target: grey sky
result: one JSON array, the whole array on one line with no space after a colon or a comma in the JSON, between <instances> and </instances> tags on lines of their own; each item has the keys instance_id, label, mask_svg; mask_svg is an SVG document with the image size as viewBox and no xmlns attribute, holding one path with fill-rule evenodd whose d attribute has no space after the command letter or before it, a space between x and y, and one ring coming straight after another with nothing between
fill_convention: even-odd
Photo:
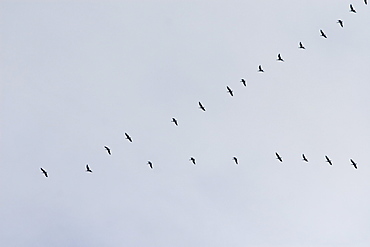
<instances>
[{"instance_id":1,"label":"grey sky","mask_svg":"<svg viewBox=\"0 0 370 247\"><path fill-rule=\"evenodd\" d=\"M312 1L265 1L86 1L1 1L0 6L1 107L0 238L3 246L108 246L247 246L270 247L370 246L369 180L370 120L369 116L370 10L361 0L349 2L340 0ZM333 167L325 163L325 154L333 160ZM349 3L354 4L357 14L349 13ZM49 179L42 176L40 166L49 172ZM349 164L351 158L358 163L358 171ZM133 138L133 144L125 140L125 131ZM283 164L276 160L275 151L283 157ZM306 153L309 163L302 162L301 153ZM93 171L92 175L84 171L86 163ZM234 98L227 93L226 85L234 91ZM328 35L327 39L320 37L320 28ZM111 157L105 152L104 146L111 147ZM339 19L344 20L344 29L335 22ZM275 61L279 52L285 63ZM198 106L199 101L207 108L205 113ZM177 128L171 121L173 116L179 121ZM261 63L266 73L256 72ZM301 40L307 50L297 49ZM195 166L188 160L192 156L196 158ZM153 161L153 170L148 167L147 160ZM241 77L247 80L247 88L240 81ZM238 157L239 166L232 161L234 156Z\"/></svg>"}]
</instances>

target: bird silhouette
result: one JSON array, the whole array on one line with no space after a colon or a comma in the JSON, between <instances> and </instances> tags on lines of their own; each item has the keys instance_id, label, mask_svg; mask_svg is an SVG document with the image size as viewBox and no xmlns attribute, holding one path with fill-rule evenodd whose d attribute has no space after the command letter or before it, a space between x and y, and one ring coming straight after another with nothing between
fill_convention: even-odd
<instances>
[{"instance_id":1,"label":"bird silhouette","mask_svg":"<svg viewBox=\"0 0 370 247\"><path fill-rule=\"evenodd\" d=\"M132 138L126 133L125 134L126 138L124 139L126 139L131 142L132 142Z\"/></svg>"},{"instance_id":2,"label":"bird silhouette","mask_svg":"<svg viewBox=\"0 0 370 247\"><path fill-rule=\"evenodd\" d=\"M308 162L308 159L304 156L306 155L302 154L303 161Z\"/></svg>"},{"instance_id":3,"label":"bird silhouette","mask_svg":"<svg viewBox=\"0 0 370 247\"><path fill-rule=\"evenodd\" d=\"M196 165L196 162L194 157L191 157L189 160L195 165Z\"/></svg>"},{"instance_id":4,"label":"bird silhouette","mask_svg":"<svg viewBox=\"0 0 370 247\"><path fill-rule=\"evenodd\" d=\"M326 34L321 30L320 29L321 36L325 38L327 38Z\"/></svg>"},{"instance_id":5,"label":"bird silhouette","mask_svg":"<svg viewBox=\"0 0 370 247\"><path fill-rule=\"evenodd\" d=\"M364 0L365 5L367 5L367 0Z\"/></svg>"},{"instance_id":6,"label":"bird silhouette","mask_svg":"<svg viewBox=\"0 0 370 247\"><path fill-rule=\"evenodd\" d=\"M303 42L299 42L299 48L301 49L305 49L305 48L302 43Z\"/></svg>"},{"instance_id":7,"label":"bird silhouette","mask_svg":"<svg viewBox=\"0 0 370 247\"><path fill-rule=\"evenodd\" d=\"M45 176L46 177L48 177L48 175L46 171L42 168L40 168L42 172Z\"/></svg>"},{"instance_id":8,"label":"bird silhouette","mask_svg":"<svg viewBox=\"0 0 370 247\"><path fill-rule=\"evenodd\" d=\"M350 160L352 164L350 165L353 165L356 170L357 168L357 163L355 163L351 158Z\"/></svg>"},{"instance_id":9,"label":"bird silhouette","mask_svg":"<svg viewBox=\"0 0 370 247\"><path fill-rule=\"evenodd\" d=\"M242 82L245 87L246 87L246 83L245 79L242 78L240 82Z\"/></svg>"},{"instance_id":10,"label":"bird silhouette","mask_svg":"<svg viewBox=\"0 0 370 247\"><path fill-rule=\"evenodd\" d=\"M104 147L107 151L109 155L111 155L111 151L109 147L105 146Z\"/></svg>"},{"instance_id":11,"label":"bird silhouette","mask_svg":"<svg viewBox=\"0 0 370 247\"><path fill-rule=\"evenodd\" d=\"M338 20L337 23L339 23L339 24L343 29L343 21L342 20Z\"/></svg>"},{"instance_id":12,"label":"bird silhouette","mask_svg":"<svg viewBox=\"0 0 370 247\"><path fill-rule=\"evenodd\" d=\"M153 169L153 165L151 161L148 161L148 164L151 169Z\"/></svg>"},{"instance_id":13,"label":"bird silhouette","mask_svg":"<svg viewBox=\"0 0 370 247\"><path fill-rule=\"evenodd\" d=\"M88 163L86 166L86 172L88 172L92 173L92 170L90 169Z\"/></svg>"},{"instance_id":14,"label":"bird silhouette","mask_svg":"<svg viewBox=\"0 0 370 247\"><path fill-rule=\"evenodd\" d=\"M326 157L325 155L326 161L327 162L331 165L332 165L332 162L327 155Z\"/></svg>"},{"instance_id":15,"label":"bird silhouette","mask_svg":"<svg viewBox=\"0 0 370 247\"><path fill-rule=\"evenodd\" d=\"M233 157L234 162L238 165L238 161L237 157Z\"/></svg>"},{"instance_id":16,"label":"bird silhouette","mask_svg":"<svg viewBox=\"0 0 370 247\"><path fill-rule=\"evenodd\" d=\"M232 96L233 96L233 91L227 86L228 93Z\"/></svg>"},{"instance_id":17,"label":"bird silhouette","mask_svg":"<svg viewBox=\"0 0 370 247\"><path fill-rule=\"evenodd\" d=\"M177 127L178 125L178 123L176 119L174 118L172 118L171 122L173 122Z\"/></svg>"},{"instance_id":18,"label":"bird silhouette","mask_svg":"<svg viewBox=\"0 0 370 247\"><path fill-rule=\"evenodd\" d=\"M284 61L279 53L278 56L277 61L281 61L284 62Z\"/></svg>"},{"instance_id":19,"label":"bird silhouette","mask_svg":"<svg viewBox=\"0 0 370 247\"><path fill-rule=\"evenodd\" d=\"M350 4L350 12L357 13L352 4Z\"/></svg>"},{"instance_id":20,"label":"bird silhouette","mask_svg":"<svg viewBox=\"0 0 370 247\"><path fill-rule=\"evenodd\" d=\"M280 157L279 155L276 151L275 153L277 158L280 162L283 162L281 155Z\"/></svg>"},{"instance_id":21,"label":"bird silhouette","mask_svg":"<svg viewBox=\"0 0 370 247\"><path fill-rule=\"evenodd\" d=\"M258 72L264 72L264 70L263 70L261 65L259 65L259 69Z\"/></svg>"},{"instance_id":22,"label":"bird silhouette","mask_svg":"<svg viewBox=\"0 0 370 247\"><path fill-rule=\"evenodd\" d=\"M199 106L201 110L206 111L205 107L200 103L202 102L198 102Z\"/></svg>"}]
</instances>

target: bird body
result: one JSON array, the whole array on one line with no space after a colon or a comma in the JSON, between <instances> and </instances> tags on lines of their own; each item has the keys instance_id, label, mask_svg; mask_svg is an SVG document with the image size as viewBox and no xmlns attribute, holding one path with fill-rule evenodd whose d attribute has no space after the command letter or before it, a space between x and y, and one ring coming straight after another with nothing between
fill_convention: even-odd
<instances>
[{"instance_id":1,"label":"bird body","mask_svg":"<svg viewBox=\"0 0 370 247\"><path fill-rule=\"evenodd\" d=\"M303 161L308 162L308 159L304 156L306 155L302 154Z\"/></svg>"},{"instance_id":2,"label":"bird body","mask_svg":"<svg viewBox=\"0 0 370 247\"><path fill-rule=\"evenodd\" d=\"M339 23L339 24L343 29L343 21L342 20L338 20L337 23Z\"/></svg>"},{"instance_id":3,"label":"bird body","mask_svg":"<svg viewBox=\"0 0 370 247\"><path fill-rule=\"evenodd\" d=\"M109 147L105 146L104 147L107 151L110 156L111 154L111 152Z\"/></svg>"},{"instance_id":4,"label":"bird body","mask_svg":"<svg viewBox=\"0 0 370 247\"><path fill-rule=\"evenodd\" d=\"M148 161L148 164L151 169L153 169L153 165L151 161Z\"/></svg>"},{"instance_id":5,"label":"bird body","mask_svg":"<svg viewBox=\"0 0 370 247\"><path fill-rule=\"evenodd\" d=\"M282 157L276 152L275 154L277 158L280 162L283 162Z\"/></svg>"},{"instance_id":6,"label":"bird body","mask_svg":"<svg viewBox=\"0 0 370 247\"><path fill-rule=\"evenodd\" d=\"M331 165L332 165L332 162L327 155L326 157L325 155L326 161L327 162Z\"/></svg>"},{"instance_id":7,"label":"bird body","mask_svg":"<svg viewBox=\"0 0 370 247\"><path fill-rule=\"evenodd\" d=\"M171 122L173 122L177 127L178 125L178 123L176 119L174 118L172 118Z\"/></svg>"},{"instance_id":8,"label":"bird body","mask_svg":"<svg viewBox=\"0 0 370 247\"><path fill-rule=\"evenodd\" d=\"M350 160L352 164L350 165L353 165L356 170L357 168L357 163L355 163L351 158Z\"/></svg>"},{"instance_id":9,"label":"bird body","mask_svg":"<svg viewBox=\"0 0 370 247\"><path fill-rule=\"evenodd\" d=\"M305 49L305 48L302 43L303 42L299 42L299 48L301 49Z\"/></svg>"},{"instance_id":10,"label":"bird body","mask_svg":"<svg viewBox=\"0 0 370 247\"><path fill-rule=\"evenodd\" d=\"M88 172L92 173L92 170L90 169L88 163L86 166L86 172Z\"/></svg>"},{"instance_id":11,"label":"bird body","mask_svg":"<svg viewBox=\"0 0 370 247\"><path fill-rule=\"evenodd\" d=\"M259 65L259 69L258 72L264 72L264 70L263 70L261 65Z\"/></svg>"},{"instance_id":12,"label":"bird body","mask_svg":"<svg viewBox=\"0 0 370 247\"><path fill-rule=\"evenodd\" d=\"M199 106L201 110L206 111L205 107L200 103L202 102L198 102Z\"/></svg>"},{"instance_id":13,"label":"bird body","mask_svg":"<svg viewBox=\"0 0 370 247\"><path fill-rule=\"evenodd\" d=\"M327 38L326 34L322 31L324 30L320 30L320 31L322 37Z\"/></svg>"},{"instance_id":14,"label":"bird body","mask_svg":"<svg viewBox=\"0 0 370 247\"><path fill-rule=\"evenodd\" d=\"M48 175L46 171L42 168L40 168L45 177L48 177Z\"/></svg>"},{"instance_id":15,"label":"bird body","mask_svg":"<svg viewBox=\"0 0 370 247\"><path fill-rule=\"evenodd\" d=\"M191 157L189 160L195 165L196 165L196 162L194 157Z\"/></svg>"},{"instance_id":16,"label":"bird body","mask_svg":"<svg viewBox=\"0 0 370 247\"><path fill-rule=\"evenodd\" d=\"M238 161L237 157L233 157L234 162L238 165Z\"/></svg>"},{"instance_id":17,"label":"bird body","mask_svg":"<svg viewBox=\"0 0 370 247\"><path fill-rule=\"evenodd\" d=\"M350 4L350 12L357 13L352 4Z\"/></svg>"},{"instance_id":18,"label":"bird body","mask_svg":"<svg viewBox=\"0 0 370 247\"><path fill-rule=\"evenodd\" d=\"M278 56L277 61L281 61L284 62L284 61L279 53Z\"/></svg>"},{"instance_id":19,"label":"bird body","mask_svg":"<svg viewBox=\"0 0 370 247\"><path fill-rule=\"evenodd\" d=\"M228 93L232 96L233 96L233 91L227 86Z\"/></svg>"},{"instance_id":20,"label":"bird body","mask_svg":"<svg viewBox=\"0 0 370 247\"><path fill-rule=\"evenodd\" d=\"M124 139L126 139L131 142L132 142L132 138L126 133L125 134L126 138Z\"/></svg>"},{"instance_id":21,"label":"bird body","mask_svg":"<svg viewBox=\"0 0 370 247\"><path fill-rule=\"evenodd\" d=\"M242 82L245 87L246 87L246 83L245 79L242 78L240 82Z\"/></svg>"}]
</instances>

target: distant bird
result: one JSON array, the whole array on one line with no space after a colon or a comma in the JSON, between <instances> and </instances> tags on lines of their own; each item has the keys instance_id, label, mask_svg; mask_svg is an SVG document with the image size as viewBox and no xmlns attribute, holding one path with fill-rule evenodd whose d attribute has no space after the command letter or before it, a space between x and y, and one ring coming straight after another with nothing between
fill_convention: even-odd
<instances>
[{"instance_id":1,"label":"distant bird","mask_svg":"<svg viewBox=\"0 0 370 247\"><path fill-rule=\"evenodd\" d=\"M173 122L177 127L178 125L178 123L176 119L174 118L172 118L171 122Z\"/></svg>"},{"instance_id":2,"label":"distant bird","mask_svg":"<svg viewBox=\"0 0 370 247\"><path fill-rule=\"evenodd\" d=\"M321 30L320 29L321 36L325 38L327 38L327 37L323 31Z\"/></svg>"},{"instance_id":3,"label":"distant bird","mask_svg":"<svg viewBox=\"0 0 370 247\"><path fill-rule=\"evenodd\" d=\"M277 157L277 159L281 162L283 162L282 157L281 158L277 152L275 153Z\"/></svg>"},{"instance_id":4,"label":"distant bird","mask_svg":"<svg viewBox=\"0 0 370 247\"><path fill-rule=\"evenodd\" d=\"M195 165L196 165L196 162L194 157L191 157L189 160Z\"/></svg>"},{"instance_id":5,"label":"distant bird","mask_svg":"<svg viewBox=\"0 0 370 247\"><path fill-rule=\"evenodd\" d=\"M264 72L264 70L263 70L261 65L259 65L259 69L258 72Z\"/></svg>"},{"instance_id":6,"label":"distant bird","mask_svg":"<svg viewBox=\"0 0 370 247\"><path fill-rule=\"evenodd\" d=\"M356 11L353 6L354 5L350 4L350 12L356 13Z\"/></svg>"},{"instance_id":7,"label":"distant bird","mask_svg":"<svg viewBox=\"0 0 370 247\"><path fill-rule=\"evenodd\" d=\"M245 79L242 78L240 82L242 82L245 87L246 87L246 83Z\"/></svg>"},{"instance_id":8,"label":"distant bird","mask_svg":"<svg viewBox=\"0 0 370 247\"><path fill-rule=\"evenodd\" d=\"M299 48L301 49L305 49L305 48L302 43L303 42L299 42Z\"/></svg>"},{"instance_id":9,"label":"distant bird","mask_svg":"<svg viewBox=\"0 0 370 247\"><path fill-rule=\"evenodd\" d=\"M343 29L343 21L342 20L338 20L337 23L339 23L339 24Z\"/></svg>"},{"instance_id":10,"label":"distant bird","mask_svg":"<svg viewBox=\"0 0 370 247\"><path fill-rule=\"evenodd\" d=\"M304 156L306 155L302 154L303 161L308 162L308 159Z\"/></svg>"},{"instance_id":11,"label":"distant bird","mask_svg":"<svg viewBox=\"0 0 370 247\"><path fill-rule=\"evenodd\" d=\"M367 5L367 0L364 0L365 5Z\"/></svg>"},{"instance_id":12,"label":"distant bird","mask_svg":"<svg viewBox=\"0 0 370 247\"><path fill-rule=\"evenodd\" d=\"M42 172L45 176L46 177L48 177L48 175L46 171L42 168L40 168Z\"/></svg>"},{"instance_id":13,"label":"distant bird","mask_svg":"<svg viewBox=\"0 0 370 247\"><path fill-rule=\"evenodd\" d=\"M109 147L105 146L104 147L107 151L110 156L111 154L111 152Z\"/></svg>"},{"instance_id":14,"label":"distant bird","mask_svg":"<svg viewBox=\"0 0 370 247\"><path fill-rule=\"evenodd\" d=\"M234 162L238 165L238 161L237 157L233 157Z\"/></svg>"},{"instance_id":15,"label":"distant bird","mask_svg":"<svg viewBox=\"0 0 370 247\"><path fill-rule=\"evenodd\" d=\"M126 138L124 139L126 139L131 142L132 142L132 138L126 133L125 134Z\"/></svg>"},{"instance_id":16,"label":"distant bird","mask_svg":"<svg viewBox=\"0 0 370 247\"><path fill-rule=\"evenodd\" d=\"M233 91L227 86L228 93L232 96L233 96Z\"/></svg>"},{"instance_id":17,"label":"distant bird","mask_svg":"<svg viewBox=\"0 0 370 247\"><path fill-rule=\"evenodd\" d=\"M202 102L198 102L199 106L201 110L206 111L205 107L200 103Z\"/></svg>"},{"instance_id":18,"label":"distant bird","mask_svg":"<svg viewBox=\"0 0 370 247\"><path fill-rule=\"evenodd\" d=\"M151 161L148 161L148 164L151 169L153 169L153 165Z\"/></svg>"},{"instance_id":19,"label":"distant bird","mask_svg":"<svg viewBox=\"0 0 370 247\"><path fill-rule=\"evenodd\" d=\"M88 163L86 166L86 172L88 172L92 173L92 170L90 169Z\"/></svg>"},{"instance_id":20,"label":"distant bird","mask_svg":"<svg viewBox=\"0 0 370 247\"><path fill-rule=\"evenodd\" d=\"M326 157L325 155L326 161L327 162L331 165L332 165L332 162L327 155Z\"/></svg>"},{"instance_id":21,"label":"distant bird","mask_svg":"<svg viewBox=\"0 0 370 247\"><path fill-rule=\"evenodd\" d=\"M357 163L355 163L351 158L350 160L352 164L350 165L353 165L356 170L357 168Z\"/></svg>"},{"instance_id":22,"label":"distant bird","mask_svg":"<svg viewBox=\"0 0 370 247\"><path fill-rule=\"evenodd\" d=\"M284 62L284 61L279 53L278 56L277 61L281 61Z\"/></svg>"}]
</instances>

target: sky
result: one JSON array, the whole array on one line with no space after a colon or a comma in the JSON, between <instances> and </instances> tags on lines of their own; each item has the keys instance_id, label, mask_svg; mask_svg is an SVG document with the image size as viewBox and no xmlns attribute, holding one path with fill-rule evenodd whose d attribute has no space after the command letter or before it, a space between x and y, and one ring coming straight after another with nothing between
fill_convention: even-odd
<instances>
[{"instance_id":1,"label":"sky","mask_svg":"<svg viewBox=\"0 0 370 247\"><path fill-rule=\"evenodd\" d=\"M370 7L360 0L260 1L41 1L4 1L0 2L0 169L0 240L7 247L74 246L148 246L155 247L192 246L317 247L336 246L367 247L370 243L369 149L370 61ZM226 85L234 91L233 98L227 93ZM40 171L41 166L49 173L47 179ZM349 12L349 4L353 4L357 14ZM275 151L283 158L283 163L276 160ZM351 166L350 158L358 164L358 170ZM320 28L327 34L327 39L320 37ZM206 107L205 113L199 109L198 101ZM325 161L326 155L333 161L332 167ZM125 132L133 138L132 143L125 139ZM279 52L285 62L275 61ZM103 146L111 148L112 155L108 155ZM85 172L86 163L91 167L92 173ZM308 159L308 163L301 161L303 152ZM245 88L240 81L242 77L248 82ZM173 117L178 120L178 127L170 121ZM189 161L190 157L196 158L196 166ZM234 164L233 156L238 157L239 165ZM336 22L343 19L343 29ZM297 48L300 41L306 50ZM148 166L147 161L153 162L153 170ZM261 64L265 73L257 72Z\"/></svg>"}]
</instances>

